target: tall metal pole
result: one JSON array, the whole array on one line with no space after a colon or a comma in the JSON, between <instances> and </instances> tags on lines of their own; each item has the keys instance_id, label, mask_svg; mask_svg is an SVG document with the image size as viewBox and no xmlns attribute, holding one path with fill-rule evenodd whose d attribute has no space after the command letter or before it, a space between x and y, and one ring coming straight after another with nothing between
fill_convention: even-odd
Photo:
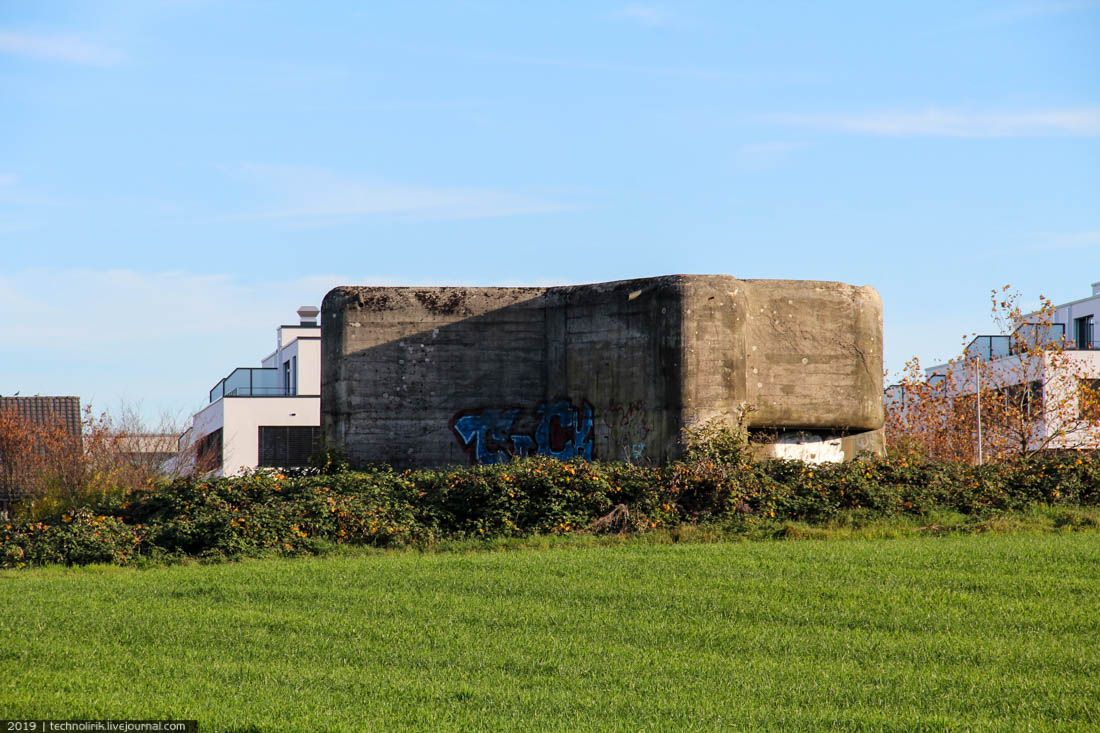
<instances>
[{"instance_id":1,"label":"tall metal pole","mask_svg":"<svg viewBox=\"0 0 1100 733\"><path fill-rule=\"evenodd\" d=\"M981 401L981 382L979 361L980 363L980 357L975 357L974 361L975 365L976 390L977 406L977 449L978 465L983 465L982 428Z\"/></svg>"}]
</instances>

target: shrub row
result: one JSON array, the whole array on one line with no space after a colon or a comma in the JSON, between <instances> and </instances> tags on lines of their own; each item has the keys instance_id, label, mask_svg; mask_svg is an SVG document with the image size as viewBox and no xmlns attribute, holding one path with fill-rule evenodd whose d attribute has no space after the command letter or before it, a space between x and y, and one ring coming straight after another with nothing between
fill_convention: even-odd
<instances>
[{"instance_id":1,"label":"shrub row","mask_svg":"<svg viewBox=\"0 0 1100 733\"><path fill-rule=\"evenodd\" d=\"M825 522L845 511L859 510L869 516L916 515L944 509L970 514L1025 508L1034 503L1100 505L1100 454L1052 454L978 467L951 463L913 462L903 459L865 459L842 464L810 465L792 461L751 462L705 458L659 467L529 458L502 465L400 472L386 468L353 472L284 474L267 472L216 480L178 480L37 520L0 524L0 564L7 567L53 563L128 563L143 558L231 558L269 553L310 554L331 543L383 546L427 544L443 539L516 537L539 533L638 532L685 523L775 521Z\"/></svg>"}]
</instances>

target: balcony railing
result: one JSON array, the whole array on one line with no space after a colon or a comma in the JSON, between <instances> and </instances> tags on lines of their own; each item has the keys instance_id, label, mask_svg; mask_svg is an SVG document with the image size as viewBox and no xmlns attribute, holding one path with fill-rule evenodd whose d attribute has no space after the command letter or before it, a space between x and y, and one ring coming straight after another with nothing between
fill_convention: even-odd
<instances>
[{"instance_id":1,"label":"balcony railing","mask_svg":"<svg viewBox=\"0 0 1100 733\"><path fill-rule=\"evenodd\" d=\"M1024 323L1019 326L1014 333L1012 339L1013 354L1035 349L1042 349L1059 346L1064 347L1068 345L1066 341L1066 325L1059 323L1048 324L1032 323Z\"/></svg>"},{"instance_id":2,"label":"balcony railing","mask_svg":"<svg viewBox=\"0 0 1100 733\"><path fill-rule=\"evenodd\" d=\"M975 337L966 348L965 353L967 359L979 358L984 361L988 361L1006 356L1012 353L1012 337L1005 335L984 335Z\"/></svg>"},{"instance_id":3,"label":"balcony railing","mask_svg":"<svg viewBox=\"0 0 1100 733\"><path fill-rule=\"evenodd\" d=\"M978 358L988 361L1016 354L1026 353L1035 349L1060 348L1072 349L1079 348L1073 341L1066 339L1066 325L1059 323L1049 324L1023 323L1010 335L983 335L975 337L966 347L964 356L968 359ZM1089 348L1096 348L1094 342Z\"/></svg>"},{"instance_id":4,"label":"balcony railing","mask_svg":"<svg viewBox=\"0 0 1100 733\"><path fill-rule=\"evenodd\" d=\"M219 381L210 391L209 396L210 402L226 397L294 396L294 391L285 387L280 377L280 371L275 368L237 368L225 378Z\"/></svg>"}]
</instances>

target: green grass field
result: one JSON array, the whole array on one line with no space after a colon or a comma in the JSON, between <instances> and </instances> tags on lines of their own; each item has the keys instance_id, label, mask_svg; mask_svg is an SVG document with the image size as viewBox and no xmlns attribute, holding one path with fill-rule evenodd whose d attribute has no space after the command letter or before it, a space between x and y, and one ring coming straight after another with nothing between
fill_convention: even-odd
<instances>
[{"instance_id":1,"label":"green grass field","mask_svg":"<svg viewBox=\"0 0 1100 733\"><path fill-rule=\"evenodd\" d=\"M0 718L198 718L204 731L455 730L486 729L659 731L697 729L1027 730L1100 728L1100 532L1070 532L816 541L662 544L628 541L613 547L564 542L557 546L489 552L359 552L315 558L147 568L54 568L0 573Z\"/></svg>"}]
</instances>

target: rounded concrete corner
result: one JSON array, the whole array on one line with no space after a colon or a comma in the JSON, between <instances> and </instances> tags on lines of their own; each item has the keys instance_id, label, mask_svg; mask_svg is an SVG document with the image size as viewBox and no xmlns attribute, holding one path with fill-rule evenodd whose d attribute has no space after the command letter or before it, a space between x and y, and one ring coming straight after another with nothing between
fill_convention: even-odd
<instances>
[{"instance_id":1,"label":"rounded concrete corner","mask_svg":"<svg viewBox=\"0 0 1100 733\"><path fill-rule=\"evenodd\" d=\"M884 307L883 299L877 289L869 285L856 286L856 289L865 303L872 307L881 315L883 311Z\"/></svg>"},{"instance_id":2,"label":"rounded concrete corner","mask_svg":"<svg viewBox=\"0 0 1100 733\"><path fill-rule=\"evenodd\" d=\"M343 308L348 300L359 289L353 286L336 286L327 292L323 298L321 304L321 308L322 314L330 313L334 310Z\"/></svg>"}]
</instances>

